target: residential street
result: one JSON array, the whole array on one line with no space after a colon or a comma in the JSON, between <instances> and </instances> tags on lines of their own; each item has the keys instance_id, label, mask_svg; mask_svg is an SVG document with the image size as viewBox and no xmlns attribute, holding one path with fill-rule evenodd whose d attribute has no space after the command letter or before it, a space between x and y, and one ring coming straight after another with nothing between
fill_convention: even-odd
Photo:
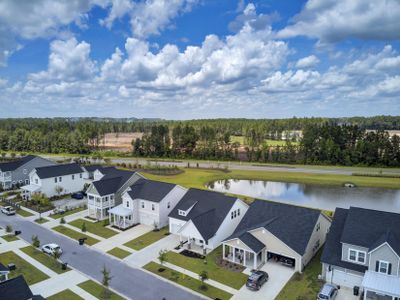
<instances>
[{"instance_id":1,"label":"residential street","mask_svg":"<svg viewBox=\"0 0 400 300\"><path fill-rule=\"evenodd\" d=\"M201 298L173 285L166 282L139 269L133 268L120 261L98 251L89 248L85 246L80 246L75 242L70 239L34 223L25 220L18 216L7 216L0 213L0 226L4 228L8 224L12 225L13 230L22 230L20 237L30 243L32 235L38 235L41 244L54 242L60 245L63 250L62 260L66 262L79 271L99 281L102 279L101 270L104 265L110 270L113 277L109 286L130 299L147 299L152 300L163 299L180 300L201 299Z\"/></svg>"}]
</instances>

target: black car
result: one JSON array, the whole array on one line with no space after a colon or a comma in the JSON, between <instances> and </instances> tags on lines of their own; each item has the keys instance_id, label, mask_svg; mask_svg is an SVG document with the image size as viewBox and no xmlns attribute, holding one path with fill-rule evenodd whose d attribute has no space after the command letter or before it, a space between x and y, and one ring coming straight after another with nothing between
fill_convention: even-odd
<instances>
[{"instance_id":1,"label":"black car","mask_svg":"<svg viewBox=\"0 0 400 300\"><path fill-rule=\"evenodd\" d=\"M250 289L258 291L262 286L264 283L268 281L269 277L268 273L267 273L263 271L254 271L249 277L246 283L246 287Z\"/></svg>"},{"instance_id":2,"label":"black car","mask_svg":"<svg viewBox=\"0 0 400 300\"><path fill-rule=\"evenodd\" d=\"M72 198L80 200L84 198L84 194L81 192L77 192L79 193L75 193L71 195Z\"/></svg>"}]
</instances>

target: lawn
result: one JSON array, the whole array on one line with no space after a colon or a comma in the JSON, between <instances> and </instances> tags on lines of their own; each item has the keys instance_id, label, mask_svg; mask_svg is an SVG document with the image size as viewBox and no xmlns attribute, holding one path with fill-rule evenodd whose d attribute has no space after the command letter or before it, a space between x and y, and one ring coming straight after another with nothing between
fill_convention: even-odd
<instances>
[{"instance_id":1,"label":"lawn","mask_svg":"<svg viewBox=\"0 0 400 300\"><path fill-rule=\"evenodd\" d=\"M218 298L223 300L230 299L232 295L222 290L205 283L207 290L200 289L201 281L193 278L182 273L173 270L163 266L154 262L151 262L144 266L144 270L145 269L151 272L176 283L206 296L212 299ZM166 269L162 272L159 272L159 268Z\"/></svg>"},{"instance_id":2,"label":"lawn","mask_svg":"<svg viewBox=\"0 0 400 300\"><path fill-rule=\"evenodd\" d=\"M18 209L17 212L17 214L23 217L28 217L33 216L33 214L23 209Z\"/></svg>"},{"instance_id":3,"label":"lawn","mask_svg":"<svg viewBox=\"0 0 400 300\"><path fill-rule=\"evenodd\" d=\"M287 283L281 291L275 300L286 300L309 299L315 299L322 285L322 283L318 280L318 276L321 272L321 267L320 258L322 251L321 249L317 254L311 261L302 274L296 273Z\"/></svg>"},{"instance_id":4,"label":"lawn","mask_svg":"<svg viewBox=\"0 0 400 300\"><path fill-rule=\"evenodd\" d=\"M70 290L68 289L63 291L46 298L48 300L77 300L84 299L82 298Z\"/></svg>"},{"instance_id":5,"label":"lawn","mask_svg":"<svg viewBox=\"0 0 400 300\"><path fill-rule=\"evenodd\" d=\"M59 219L59 218L74 214L81 211L85 210L87 208L81 207L77 207L79 208L75 208L67 211L61 214L59 213L50 215L51 218L55 219Z\"/></svg>"},{"instance_id":6,"label":"lawn","mask_svg":"<svg viewBox=\"0 0 400 300\"><path fill-rule=\"evenodd\" d=\"M36 249L32 246L29 246L19 249L34 259L44 265L58 274L61 274L66 272L70 270L70 268L67 268L67 270L62 270L61 267L61 263L57 261L52 257L43 253L43 252L37 249Z\"/></svg>"},{"instance_id":7,"label":"lawn","mask_svg":"<svg viewBox=\"0 0 400 300\"><path fill-rule=\"evenodd\" d=\"M16 236L12 234L10 234L6 235L0 237L8 242L16 241L20 239Z\"/></svg>"},{"instance_id":8,"label":"lawn","mask_svg":"<svg viewBox=\"0 0 400 300\"><path fill-rule=\"evenodd\" d=\"M78 232L61 225L58 226L53 228L52 229L71 238L75 240L77 240L80 238L86 238L85 243L89 245L97 244L96 243L100 241L96 239L88 236L83 233Z\"/></svg>"},{"instance_id":9,"label":"lawn","mask_svg":"<svg viewBox=\"0 0 400 300\"><path fill-rule=\"evenodd\" d=\"M100 300L106 300L104 299L111 300L123 300L124 298L118 295L111 291L108 292L110 293L109 297L104 297L104 294L105 288L101 285L91 280L89 280L79 284L78 286Z\"/></svg>"},{"instance_id":10,"label":"lawn","mask_svg":"<svg viewBox=\"0 0 400 300\"><path fill-rule=\"evenodd\" d=\"M16 266L16 270L10 271L10 278L16 277L20 275L23 275L28 285L31 285L47 279L50 277L48 276L20 257L13 252L9 251L10 252L0 253L0 260L2 264L6 265L13 262Z\"/></svg>"},{"instance_id":11,"label":"lawn","mask_svg":"<svg viewBox=\"0 0 400 300\"><path fill-rule=\"evenodd\" d=\"M83 223L85 223L87 231L94 234L104 238L109 238L117 234L117 232L105 227L103 221L96 222L94 223L83 219L79 219L71 222L69 224L79 229L81 229Z\"/></svg>"},{"instance_id":12,"label":"lawn","mask_svg":"<svg viewBox=\"0 0 400 300\"><path fill-rule=\"evenodd\" d=\"M124 244L126 246L135 250L140 250L152 244L165 237L168 232L169 232L168 227L168 226L162 228L158 231L151 231L136 238Z\"/></svg>"},{"instance_id":13,"label":"lawn","mask_svg":"<svg viewBox=\"0 0 400 300\"><path fill-rule=\"evenodd\" d=\"M196 258L190 258L174 252L168 252L166 260L170 263L176 265L193 272L199 274L203 271L207 271L209 278L231 287L236 289L240 289L245 283L248 277L243 273L231 271L217 265L216 262L222 255L222 248L221 246L216 249L208 254L206 257L207 264L205 264L203 260Z\"/></svg>"},{"instance_id":14,"label":"lawn","mask_svg":"<svg viewBox=\"0 0 400 300\"><path fill-rule=\"evenodd\" d=\"M129 252L120 248L116 247L106 252L118 258L123 259L128 256L132 254L132 253Z\"/></svg>"},{"instance_id":15,"label":"lawn","mask_svg":"<svg viewBox=\"0 0 400 300\"><path fill-rule=\"evenodd\" d=\"M39 224L43 224L47 222L49 222L49 220L45 218L42 217L42 218L35 219L34 221Z\"/></svg>"},{"instance_id":16,"label":"lawn","mask_svg":"<svg viewBox=\"0 0 400 300\"><path fill-rule=\"evenodd\" d=\"M284 140L277 140L265 139L264 142L265 143L269 146L284 146L286 145L286 141ZM231 136L230 139L231 143L235 143L236 142L240 144L241 145L245 145L245 137L243 136ZM294 145L298 145L300 143L296 142L291 142L293 146Z\"/></svg>"}]
</instances>

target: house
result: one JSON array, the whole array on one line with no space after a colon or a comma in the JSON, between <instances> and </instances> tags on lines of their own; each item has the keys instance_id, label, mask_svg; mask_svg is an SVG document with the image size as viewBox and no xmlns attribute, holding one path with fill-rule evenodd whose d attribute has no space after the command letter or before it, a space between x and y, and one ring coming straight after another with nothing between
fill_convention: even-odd
<instances>
[{"instance_id":1,"label":"house","mask_svg":"<svg viewBox=\"0 0 400 300\"><path fill-rule=\"evenodd\" d=\"M239 199L216 192L197 189L189 189L169 215L169 229L171 233L180 236L181 244L186 244L189 249L197 250L196 248L200 249L204 254L208 250L212 250L220 245L222 241L232 234L248 209L248 205Z\"/></svg>"},{"instance_id":2,"label":"house","mask_svg":"<svg viewBox=\"0 0 400 300\"><path fill-rule=\"evenodd\" d=\"M122 198L122 203L109 210L110 224L120 228L125 229L133 225L138 223L161 228L168 225L168 215L187 191L186 189L178 185L157 181L140 178L123 193Z\"/></svg>"},{"instance_id":3,"label":"house","mask_svg":"<svg viewBox=\"0 0 400 300\"><path fill-rule=\"evenodd\" d=\"M9 189L16 185L20 186L25 185L30 183L29 179L29 175L32 170L39 167L54 165L55 163L41 157L32 155L29 155L16 160L0 163L0 186L4 189Z\"/></svg>"},{"instance_id":4,"label":"house","mask_svg":"<svg viewBox=\"0 0 400 300\"><path fill-rule=\"evenodd\" d=\"M34 295L30 289L23 276L21 275L16 277L2 282L0 282L0 300L44 300L43 296L38 295Z\"/></svg>"},{"instance_id":5,"label":"house","mask_svg":"<svg viewBox=\"0 0 400 300\"><path fill-rule=\"evenodd\" d=\"M104 175L107 170L115 169L115 167L113 167L102 165L82 165L82 168L85 170L86 174L86 178L90 181L95 180L95 174L99 174ZM99 179L98 177L97 181Z\"/></svg>"},{"instance_id":6,"label":"house","mask_svg":"<svg viewBox=\"0 0 400 300\"><path fill-rule=\"evenodd\" d=\"M134 172L123 170L119 170L112 167L99 170L98 169L94 171L94 180L90 185L86 191L88 200L88 216L95 219L100 220L108 218L110 209L122 203L122 195L124 191L142 177L140 174Z\"/></svg>"},{"instance_id":7,"label":"house","mask_svg":"<svg viewBox=\"0 0 400 300\"><path fill-rule=\"evenodd\" d=\"M352 288L356 286L364 291L364 299L400 300L400 214L360 208L356 207L351 207L347 209L337 208L334 215L334 219L321 257L322 267L322 277L328 282L343 286Z\"/></svg>"},{"instance_id":8,"label":"house","mask_svg":"<svg viewBox=\"0 0 400 300\"><path fill-rule=\"evenodd\" d=\"M254 269L259 269L263 264L269 260L281 260L283 259L297 271L302 272L304 268L324 243L327 232L331 224L331 220L318 210L281 203L262 200L255 200L250 206L247 212L233 234L223 241L223 259Z\"/></svg>"},{"instance_id":9,"label":"house","mask_svg":"<svg viewBox=\"0 0 400 300\"><path fill-rule=\"evenodd\" d=\"M23 197L26 199L30 199L33 193L42 193L48 197L51 197L57 195L68 194L80 191L83 189L85 182L85 172L82 167L75 163L68 164L61 164L36 168L30 172L30 184L22 187L23 193Z\"/></svg>"}]
</instances>

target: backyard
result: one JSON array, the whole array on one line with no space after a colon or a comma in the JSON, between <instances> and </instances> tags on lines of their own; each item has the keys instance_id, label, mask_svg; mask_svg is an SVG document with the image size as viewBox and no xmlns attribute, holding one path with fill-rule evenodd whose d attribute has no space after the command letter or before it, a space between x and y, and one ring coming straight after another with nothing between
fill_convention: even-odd
<instances>
[{"instance_id":1,"label":"backyard","mask_svg":"<svg viewBox=\"0 0 400 300\"><path fill-rule=\"evenodd\" d=\"M117 234L117 232L105 227L108 223L108 220L104 221L92 222L82 219L78 219L71 222L69 224L79 229L83 228L82 227L82 224L85 223L86 229L89 232L104 238L109 238Z\"/></svg>"},{"instance_id":2,"label":"backyard","mask_svg":"<svg viewBox=\"0 0 400 300\"><path fill-rule=\"evenodd\" d=\"M169 229L168 226L166 226L157 231L151 231L136 238L124 244L126 246L135 250L140 250L159 240L163 238L169 233Z\"/></svg>"}]
</instances>

